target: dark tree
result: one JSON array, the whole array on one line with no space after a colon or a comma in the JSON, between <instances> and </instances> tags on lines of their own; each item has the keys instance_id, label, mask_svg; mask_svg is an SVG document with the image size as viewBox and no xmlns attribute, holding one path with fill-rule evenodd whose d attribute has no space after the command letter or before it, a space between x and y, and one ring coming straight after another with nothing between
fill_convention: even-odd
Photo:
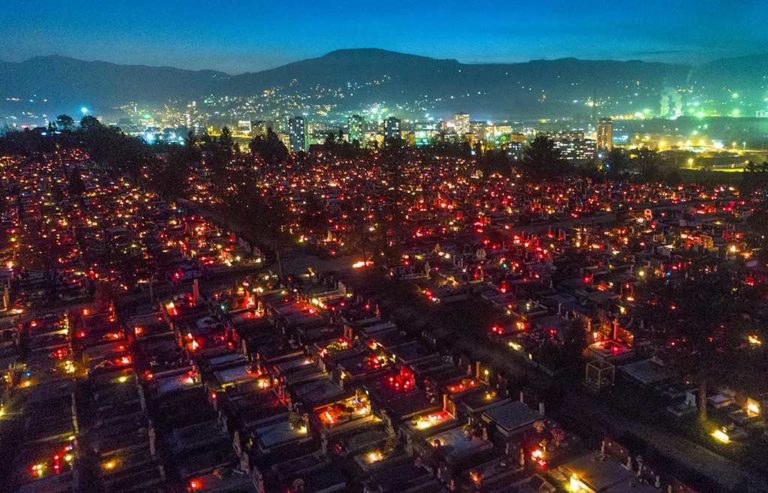
<instances>
[{"instance_id":1,"label":"dark tree","mask_svg":"<svg viewBox=\"0 0 768 493\"><path fill-rule=\"evenodd\" d=\"M225 137L224 141L206 134L202 138L200 147L203 155L203 163L211 179L216 194L221 195L225 193L228 183L231 178L228 166L232 160L233 152L228 142L229 137ZM225 136L224 131L221 136Z\"/></svg>"},{"instance_id":2,"label":"dark tree","mask_svg":"<svg viewBox=\"0 0 768 493\"><path fill-rule=\"evenodd\" d=\"M302 230L320 234L324 233L328 226L328 222L329 214L323 202L316 192L309 190L304 195L304 213L300 216L299 221Z\"/></svg>"},{"instance_id":3,"label":"dark tree","mask_svg":"<svg viewBox=\"0 0 768 493\"><path fill-rule=\"evenodd\" d=\"M768 161L764 161L761 165L752 161L748 161L744 168L744 172L742 174L742 191L745 193L750 193L768 184Z\"/></svg>"},{"instance_id":4,"label":"dark tree","mask_svg":"<svg viewBox=\"0 0 768 493\"><path fill-rule=\"evenodd\" d=\"M222 152L226 160L231 160L237 151L237 147L235 143L230 129L226 125L222 129L221 134L219 138L219 144Z\"/></svg>"},{"instance_id":5,"label":"dark tree","mask_svg":"<svg viewBox=\"0 0 768 493\"><path fill-rule=\"evenodd\" d=\"M635 171L638 178L641 182L648 182L659 181L663 176L663 170L664 160L657 151L645 148L637 150L631 162L632 167Z\"/></svg>"},{"instance_id":6,"label":"dark tree","mask_svg":"<svg viewBox=\"0 0 768 493\"><path fill-rule=\"evenodd\" d=\"M279 164L284 162L288 159L289 153L286 147L276 134L269 127L266 136L258 136L253 138L248 145L252 156L259 157L268 164L273 165Z\"/></svg>"},{"instance_id":7,"label":"dark tree","mask_svg":"<svg viewBox=\"0 0 768 493\"><path fill-rule=\"evenodd\" d=\"M722 266L718 268L697 262L683 275L669 279L664 278L651 280L640 290L638 300L638 315L643 323L637 337L651 341L663 349L662 357L684 377L698 385L699 417L703 424L707 419L707 397L709 387L716 382L732 383L738 378L745 377L748 370L741 365L740 349L754 328L750 326L749 312L755 297L754 289L743 282L743 272L735 267Z\"/></svg>"},{"instance_id":8,"label":"dark tree","mask_svg":"<svg viewBox=\"0 0 768 493\"><path fill-rule=\"evenodd\" d=\"M610 150L604 161L604 168L607 175L612 178L622 178L630 171L630 158L622 149L614 147L614 148Z\"/></svg>"},{"instance_id":9,"label":"dark tree","mask_svg":"<svg viewBox=\"0 0 768 493\"><path fill-rule=\"evenodd\" d=\"M198 144L197 137L194 131L195 130L188 130L186 137L185 135L184 145L189 148L193 148L194 147Z\"/></svg>"},{"instance_id":10,"label":"dark tree","mask_svg":"<svg viewBox=\"0 0 768 493\"><path fill-rule=\"evenodd\" d=\"M83 132L90 132L95 130L103 126L99 120L92 116L84 116L80 122L80 127Z\"/></svg>"},{"instance_id":11,"label":"dark tree","mask_svg":"<svg viewBox=\"0 0 768 493\"><path fill-rule=\"evenodd\" d=\"M563 349L563 362L564 366L575 367L581 362L582 355L588 345L586 328L583 322L579 320L572 320L569 324L564 334Z\"/></svg>"},{"instance_id":12,"label":"dark tree","mask_svg":"<svg viewBox=\"0 0 768 493\"><path fill-rule=\"evenodd\" d=\"M150 186L160 197L171 202L185 195L187 191L190 172L196 160L196 155L194 147L186 146L173 146L169 151L165 159L158 159L156 163L152 168L149 173Z\"/></svg>"},{"instance_id":13,"label":"dark tree","mask_svg":"<svg viewBox=\"0 0 768 493\"><path fill-rule=\"evenodd\" d=\"M256 171L250 166L239 166L232 170L230 178L230 187L221 195L223 212L233 221L246 238L255 243L266 246L274 252L278 263L278 267L282 272L281 253L291 239L287 230L288 214L287 206L282 197L275 192L264 192L253 184L257 177Z\"/></svg>"},{"instance_id":14,"label":"dark tree","mask_svg":"<svg viewBox=\"0 0 768 493\"><path fill-rule=\"evenodd\" d=\"M56 130L61 131L71 131L74 129L75 123L73 118L65 114L60 114L62 115L58 115L54 123Z\"/></svg>"},{"instance_id":15,"label":"dark tree","mask_svg":"<svg viewBox=\"0 0 768 493\"><path fill-rule=\"evenodd\" d=\"M488 150L477 159L478 169L480 169L486 177L496 173L506 176L510 175L513 168L513 162L509 155L504 150Z\"/></svg>"},{"instance_id":16,"label":"dark tree","mask_svg":"<svg viewBox=\"0 0 768 493\"><path fill-rule=\"evenodd\" d=\"M539 134L531 143L525 147L522 163L527 172L533 176L549 178L556 177L569 172L570 166L556 147L554 141L545 135Z\"/></svg>"}]
</instances>

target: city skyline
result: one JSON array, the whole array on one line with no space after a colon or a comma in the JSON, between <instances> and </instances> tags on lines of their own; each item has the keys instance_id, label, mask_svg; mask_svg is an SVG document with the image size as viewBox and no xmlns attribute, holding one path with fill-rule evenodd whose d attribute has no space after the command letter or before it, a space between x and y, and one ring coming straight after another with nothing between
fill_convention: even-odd
<instances>
[{"instance_id":1,"label":"city skyline","mask_svg":"<svg viewBox=\"0 0 768 493\"><path fill-rule=\"evenodd\" d=\"M12 0L0 16L0 33L8 42L0 60L19 61L35 56L58 55L118 63L172 66L190 69L213 69L235 74L267 69L339 49L375 47L439 58L454 58L463 63L507 63L568 57L588 59L635 59L681 63L698 63L718 58L756 53L755 47L768 45L768 34L761 27L768 19L768 12L753 0L726 3L720 0L703 3L681 0L672 3L653 1L640 6L614 5L609 8L597 1L584 2L575 10L566 2L552 0L531 5L510 6L492 3L484 9L467 9L456 2L426 3L405 6L397 2L369 10L348 2L317 6L297 2L290 6L236 2L212 10L196 3L171 2L158 6L141 1L102 10L89 8L89 2L20 2Z\"/></svg>"}]
</instances>

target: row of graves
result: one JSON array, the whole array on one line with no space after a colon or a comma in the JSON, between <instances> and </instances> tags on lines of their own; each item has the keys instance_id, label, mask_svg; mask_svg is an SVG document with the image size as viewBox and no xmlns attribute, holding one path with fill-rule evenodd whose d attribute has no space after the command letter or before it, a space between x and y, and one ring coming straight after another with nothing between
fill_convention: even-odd
<instances>
[{"instance_id":1,"label":"row of graves","mask_svg":"<svg viewBox=\"0 0 768 493\"><path fill-rule=\"evenodd\" d=\"M44 306L52 300L68 302L88 297L88 285L79 273L82 269L78 242L69 220L78 204L68 196L61 184L66 181L64 161L77 157L53 155L32 158L18 158L10 165L2 168L2 180L6 194L3 198L6 204L0 215L3 230L0 239L3 287L15 291L16 308ZM2 308L10 309L9 298L6 294Z\"/></svg>"},{"instance_id":2,"label":"row of graves","mask_svg":"<svg viewBox=\"0 0 768 493\"><path fill-rule=\"evenodd\" d=\"M621 391L647 396L646 403L655 406L657 417L675 423L695 419L697 412L696 386L686 383L669 368L662 349L635 343L635 332L641 322L632 316L637 292L648 279L684 276L693 258L701 257L717 262L745 261L752 272L744 282L750 283L765 275L753 259L750 245L736 220L749 214L749 202L725 199L700 206L689 206L633 213L617 224L591 224L566 229L544 228L541 233L509 233L497 241L484 241L476 234L449 241L414 241L405 250L401 265L389 267L390 277L413 281L428 300L435 303L471 300L491 305L499 312L499 320L490 327L489 339L509 348L513 355L551 375L557 374L570 330L583 330L586 342L584 384L589 391L598 393L621 385ZM711 433L715 444L747 450L761 449L768 438L765 416L768 394L764 383L753 382L745 386L715 388L707 401L710 420L718 424ZM758 348L764 343L758 334L744 341L744 346Z\"/></svg>"},{"instance_id":3,"label":"row of graves","mask_svg":"<svg viewBox=\"0 0 768 493\"><path fill-rule=\"evenodd\" d=\"M23 453L17 455L13 465L13 485L20 491L88 491L119 492L142 491L257 491L250 476L241 471L232 440L220 422L215 401L215 391L242 362L246 376L251 374L244 358L227 339L227 323L219 305L203 298L195 288L192 293L185 293L166 300L162 304L145 306L118 321L112 309L94 314L88 309L68 314L64 321L48 322L43 329L40 321L34 322L41 336L47 335L46 352L53 363L33 366L32 352L26 359L27 369L19 374L15 388L30 393L14 411L25 424ZM31 339L35 332L25 326L30 351L40 345ZM62 366L61 377L53 379L51 366Z\"/></svg>"},{"instance_id":4,"label":"row of graves","mask_svg":"<svg viewBox=\"0 0 768 493\"><path fill-rule=\"evenodd\" d=\"M377 306L349 292L342 283L331 278L288 286L266 273L220 295L219 303L227 308L229 339L246 359L228 371L218 373L209 385L208 397L218 411L221 424L231 438L242 471L250 476L258 491L352 491L381 492L464 491L470 492L571 491L691 491L656 463L651 464L614 441L606 440L598 450L591 450L577 436L546 415L544 405L522 392L512 395L506 378L485 363L435 349L427 340L388 321Z\"/></svg>"},{"instance_id":5,"label":"row of graves","mask_svg":"<svg viewBox=\"0 0 768 493\"><path fill-rule=\"evenodd\" d=\"M117 294L134 293L149 290L151 284L177 283L207 274L216 274L238 267L253 267L261 261L260 254L241 244L237 237L205 218L177 207L121 178L117 179L76 151L62 151L21 160L0 170L0 178L9 194L4 198L8 205L0 214L0 260L0 289L3 293L2 310L25 310L90 301L99 285Z\"/></svg>"},{"instance_id":6,"label":"row of graves","mask_svg":"<svg viewBox=\"0 0 768 493\"><path fill-rule=\"evenodd\" d=\"M525 481L569 457L580 444L543 414L544 409L508 395L506 380L483 365L436 351L429 343L386 320L376 307L346 291L342 283L317 281L298 288L285 287L272 277L249 280L229 294L225 306L241 308L228 310L232 339L246 360L238 369L219 374L209 389L209 399L216 405L222 425L231 437L243 471L247 471L260 491L357 491L382 492L461 491L516 491L510 485Z\"/></svg>"},{"instance_id":7,"label":"row of graves","mask_svg":"<svg viewBox=\"0 0 768 493\"><path fill-rule=\"evenodd\" d=\"M744 283L751 284L765 276L754 257L745 233L733 219L747 216L750 206L746 201L730 201L718 202L653 216L647 215L631 217L632 229L625 226L610 233L624 242L635 242L637 246L622 277L610 279L607 288L614 288L612 305L601 308L588 326L598 333L587 349L588 360L584 382L591 391L598 392L619 384L623 391L639 393L655 406L657 416L676 424L694 420L698 413L698 388L678 376L670 366L670 358L663 347L657 347L645 341L636 344L635 332L642 327L642 320L632 317L636 290L646 279L685 277L694 258L708 258L713 265L744 261L748 269ZM768 439L765 410L768 405L768 385L758 381L711 388L706 404L710 418L716 425L712 432L714 442L726 446L735 445L762 448ZM760 350L763 336L757 334L748 336L742 345L744 350ZM598 287L605 286L606 277L620 269L613 268L600 274ZM757 306L754 311L759 315L768 308Z\"/></svg>"},{"instance_id":8,"label":"row of graves","mask_svg":"<svg viewBox=\"0 0 768 493\"><path fill-rule=\"evenodd\" d=\"M483 363L438 351L425 340L387 320L377 307L347 291L342 283L327 279L289 287L269 273L248 278L236 287L202 297L197 288L118 319L112 308L71 311L25 321L18 329L25 365L12 372L14 399L5 412L17 423L11 485L19 491L104 491L315 492L338 491L395 492L450 491L658 491L674 484L614 444L590 453L580 440L546 415L544 406L522 394L511 395L505 378Z\"/></svg>"},{"instance_id":9,"label":"row of graves","mask_svg":"<svg viewBox=\"0 0 768 493\"><path fill-rule=\"evenodd\" d=\"M119 385L126 377L130 362L128 343L111 307L94 314L92 307L79 310L58 311L19 320L17 331L19 358L6 370L1 422L4 444L4 453L11 459L3 465L9 491L32 492L58 492L79 491L87 480L80 473L87 456L84 429L95 421L106 420L123 405L139 405L136 389L122 393Z\"/></svg>"},{"instance_id":10,"label":"row of graves","mask_svg":"<svg viewBox=\"0 0 768 493\"><path fill-rule=\"evenodd\" d=\"M209 487L209 491L255 491L249 476L239 472L231 440L219 425L215 406L211 404L206 382L215 380L218 371L245 359L226 342L226 325L219 307L202 298L195 288L192 294L179 295L158 306L145 306L119 321L112 306L100 311L92 307L49 314L24 321L18 326L20 358L5 375L9 389L4 393L0 430L3 434L3 447L13 444L13 449L2 452L13 459L6 465L9 491L56 492L83 491L111 492L146 491L192 491Z\"/></svg>"}]
</instances>

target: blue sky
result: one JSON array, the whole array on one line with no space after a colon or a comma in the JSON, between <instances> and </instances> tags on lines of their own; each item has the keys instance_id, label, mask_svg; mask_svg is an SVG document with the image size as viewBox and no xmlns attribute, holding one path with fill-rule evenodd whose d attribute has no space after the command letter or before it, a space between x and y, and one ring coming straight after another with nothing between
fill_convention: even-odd
<instances>
[{"instance_id":1,"label":"blue sky","mask_svg":"<svg viewBox=\"0 0 768 493\"><path fill-rule=\"evenodd\" d=\"M57 54L92 60L224 70L233 73L258 70L344 48L374 47L443 58L455 58L462 62L510 62L570 56L595 59L604 58L697 62L714 58L768 51L768 6L764 0L641 0L637 1L555 0L471 0L415 1L383 0L375 2L337 0L276 2L228 0L4 0L0 15L0 59L16 61L39 55Z\"/></svg>"}]
</instances>

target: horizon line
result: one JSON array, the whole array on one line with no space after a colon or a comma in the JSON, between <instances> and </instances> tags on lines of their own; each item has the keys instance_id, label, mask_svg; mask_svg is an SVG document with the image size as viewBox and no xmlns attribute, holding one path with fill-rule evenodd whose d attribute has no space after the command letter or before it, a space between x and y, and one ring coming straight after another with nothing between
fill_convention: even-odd
<instances>
[{"instance_id":1,"label":"horizon line","mask_svg":"<svg viewBox=\"0 0 768 493\"><path fill-rule=\"evenodd\" d=\"M321 59L338 52L376 51L405 56L424 58L436 61L444 61L455 62L461 65L519 65L537 62L552 62L566 60L572 60L588 62L631 62L654 63L692 67L714 62L720 60L735 59L753 56L767 55L768 52L756 52L724 57L717 57L704 62L692 63L662 61L645 59L640 57L616 58L584 58L576 56L561 56L554 58L533 58L523 61L461 61L455 58L441 58L413 53L373 47L366 47L362 48L342 48L326 52L320 55L303 58L262 69L233 72L209 68L186 68L175 65L161 64L155 65L144 63L119 62L100 59L88 59L56 53L36 55L20 60L10 60L0 59L0 63L8 63L19 64L29 62L36 59L55 58L62 58L87 63L104 63L113 65L182 70L190 72L215 72L231 76L235 76L258 73L276 69L290 65L307 61Z\"/></svg>"}]
</instances>

